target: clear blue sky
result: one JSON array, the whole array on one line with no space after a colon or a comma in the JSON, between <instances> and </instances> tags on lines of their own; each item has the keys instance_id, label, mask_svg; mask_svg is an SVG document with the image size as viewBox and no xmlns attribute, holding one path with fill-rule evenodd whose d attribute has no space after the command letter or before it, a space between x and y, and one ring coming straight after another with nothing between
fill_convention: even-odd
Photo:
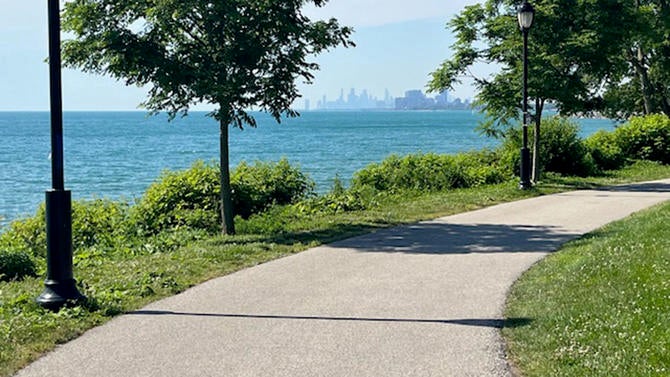
<instances>
[{"instance_id":1,"label":"clear blue sky","mask_svg":"<svg viewBox=\"0 0 670 377\"><path fill-rule=\"evenodd\" d=\"M351 88L366 89L373 95L383 97L385 88L394 96L400 96L408 89L424 89L429 73L450 55L449 47L453 41L445 26L446 22L466 5L480 2L476 0L413 0L331 0L325 8L305 10L313 18L338 18L343 25L353 26L356 30L353 40L358 44L356 48L335 50L321 55L315 60L322 65L313 85L302 85L301 92L315 105L322 95L334 100L343 88L347 94ZM2 0L3 10L0 14L0 110L48 110L48 67L44 61L47 56L47 2L32 0ZM145 97L145 90L125 85L110 79L64 69L63 76L64 110L134 110ZM466 84L456 89L455 95L464 98L473 97L473 90ZM295 106L300 109L305 102L299 101Z\"/></svg>"}]
</instances>

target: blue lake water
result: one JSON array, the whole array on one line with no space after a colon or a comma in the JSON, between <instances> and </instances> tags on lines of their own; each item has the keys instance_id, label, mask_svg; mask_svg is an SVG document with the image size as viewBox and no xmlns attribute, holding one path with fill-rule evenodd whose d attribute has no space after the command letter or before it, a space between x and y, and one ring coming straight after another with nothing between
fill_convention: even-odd
<instances>
[{"instance_id":1,"label":"blue lake water","mask_svg":"<svg viewBox=\"0 0 670 377\"><path fill-rule=\"evenodd\" d=\"M328 190L336 174L346 181L358 170L370 163L380 161L392 153L401 154L420 152L451 153L496 146L498 141L480 136L474 129L481 115L468 111L361 111L357 112L304 112L301 117L284 120L279 125L266 114L257 114L259 128L231 131L231 162L234 166L241 161L274 161L286 156L291 163L296 163L315 180L319 191ZM74 198L103 197L133 199L140 196L164 169L184 169L199 159L207 161L218 160L218 124L204 113L194 113L170 123L165 116L149 117L143 112L65 112L64 118L65 187L72 191ZM12 219L33 213L44 197L44 192L51 187L50 136L49 114L45 112L0 112L0 228ZM599 129L611 129L615 126L610 120L581 120L583 134L588 135Z\"/></svg>"}]
</instances>

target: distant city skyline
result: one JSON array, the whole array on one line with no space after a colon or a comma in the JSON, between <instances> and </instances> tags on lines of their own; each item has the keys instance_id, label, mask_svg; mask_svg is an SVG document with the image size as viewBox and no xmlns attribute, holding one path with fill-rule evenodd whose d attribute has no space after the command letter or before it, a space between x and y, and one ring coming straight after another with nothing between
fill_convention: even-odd
<instances>
[{"instance_id":1,"label":"distant city skyline","mask_svg":"<svg viewBox=\"0 0 670 377\"><path fill-rule=\"evenodd\" d=\"M394 104L394 98L391 94L388 89L384 89L384 97L380 97L364 88L360 92L355 88L350 88L347 94L345 96L345 89L341 88L338 96L333 100L328 100L333 97L329 97L326 93L316 102L316 109L334 110L349 109L375 109L392 108Z\"/></svg>"},{"instance_id":2,"label":"distant city skyline","mask_svg":"<svg viewBox=\"0 0 670 377\"><path fill-rule=\"evenodd\" d=\"M395 104L394 108L397 110L441 110L452 109L461 110L470 108L470 98L462 100L459 96L454 98L447 90L441 92L434 97L428 97L420 90L412 90L406 91L404 97L395 98Z\"/></svg>"},{"instance_id":3,"label":"distant city skyline","mask_svg":"<svg viewBox=\"0 0 670 377\"><path fill-rule=\"evenodd\" d=\"M451 56L450 47L454 39L444 25L465 6L479 2L475 0L457 0L450 2L439 0L416 0L409 6L406 1L393 0L385 1L382 8L377 0L332 0L321 8L305 8L305 14L314 19L336 17L342 25L351 25L356 29L353 38L357 46L349 49L339 48L312 58L320 66L311 85L297 83L302 97L293 105L298 109L303 108L307 99L314 109L325 92L330 98L337 98L341 88L366 87L370 96L382 101L385 88L397 96L410 88L425 89L430 73ZM34 1L7 1L0 13L0 88L0 111L49 110L48 82L48 65L44 63L48 55L46 3ZM63 104L65 110L132 110L145 100L149 88L127 87L123 83L110 78L87 74L71 69L63 69ZM466 80L454 89L454 96L471 99L475 93L470 81ZM483 76L495 71L496 67L475 67L474 71ZM194 106L193 110L210 110L215 107L209 103ZM66 41L71 36L63 35Z\"/></svg>"},{"instance_id":4,"label":"distant city skyline","mask_svg":"<svg viewBox=\"0 0 670 377\"><path fill-rule=\"evenodd\" d=\"M379 96L365 88L359 89L354 87L347 90L341 88L338 95L334 96L326 94L316 101L316 105L312 106L312 99L305 99L302 107L296 105L296 108L303 110L346 110L369 109L430 109L465 108L470 105L471 99L456 97L451 93L446 91L430 96L426 94L420 89L413 89L405 90L402 96L395 96L387 89L384 90L384 96Z\"/></svg>"}]
</instances>

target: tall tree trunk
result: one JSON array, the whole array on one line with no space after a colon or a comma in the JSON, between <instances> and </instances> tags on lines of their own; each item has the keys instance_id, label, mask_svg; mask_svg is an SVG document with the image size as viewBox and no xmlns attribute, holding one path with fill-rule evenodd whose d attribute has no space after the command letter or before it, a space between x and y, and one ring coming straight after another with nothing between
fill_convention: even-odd
<instances>
[{"instance_id":1,"label":"tall tree trunk","mask_svg":"<svg viewBox=\"0 0 670 377\"><path fill-rule=\"evenodd\" d=\"M653 89L648 76L648 71L645 65L645 57L644 52L641 46L637 46L635 50L631 51L630 60L638 76L639 76L641 88L640 88L644 106L644 111L645 115L651 114L655 112L655 108L652 99ZM642 5L641 0L635 0L636 6L638 13Z\"/></svg>"},{"instance_id":2,"label":"tall tree trunk","mask_svg":"<svg viewBox=\"0 0 670 377\"><path fill-rule=\"evenodd\" d=\"M534 135L533 146L533 153L532 172L531 181L535 184L539 182L540 178L541 171L540 166L540 153L541 125L542 115L544 103L544 99L536 98L535 109Z\"/></svg>"},{"instance_id":3,"label":"tall tree trunk","mask_svg":"<svg viewBox=\"0 0 670 377\"><path fill-rule=\"evenodd\" d=\"M662 96L662 111L666 116L670 117L670 100L664 93Z\"/></svg>"},{"instance_id":4,"label":"tall tree trunk","mask_svg":"<svg viewBox=\"0 0 670 377\"><path fill-rule=\"evenodd\" d=\"M638 46L637 51L637 55L634 59L633 65L640 79L641 87L641 93L643 98L644 108L645 115L651 114L656 112L652 97L654 91L653 86L649 80L648 71L644 64L645 57L642 48Z\"/></svg>"},{"instance_id":5,"label":"tall tree trunk","mask_svg":"<svg viewBox=\"0 0 670 377\"><path fill-rule=\"evenodd\" d=\"M230 181L229 140L229 132L230 122L226 119L222 118L220 121L220 181L221 187L220 191L222 223L222 234L234 235L235 233L232 193Z\"/></svg>"}]
</instances>

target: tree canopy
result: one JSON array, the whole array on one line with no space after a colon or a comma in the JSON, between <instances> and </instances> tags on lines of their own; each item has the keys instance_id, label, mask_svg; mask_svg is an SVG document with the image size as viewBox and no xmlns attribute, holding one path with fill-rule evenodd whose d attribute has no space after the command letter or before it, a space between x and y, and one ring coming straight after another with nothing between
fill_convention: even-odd
<instances>
[{"instance_id":1,"label":"tree canopy","mask_svg":"<svg viewBox=\"0 0 670 377\"><path fill-rule=\"evenodd\" d=\"M532 2L536 12L529 40L529 91L535 122L535 143L539 142L541 116L546 103L551 102L563 115L605 113L608 103L615 103L614 89L625 88L627 83L635 85L629 67L630 59L626 59L626 53L639 33L639 7L629 0L538 0ZM490 135L502 135L520 118L522 95L522 36L517 21L517 7L521 2L512 0L487 0L483 3L466 7L447 24L456 36L452 58L442 63L432 75L428 89L435 91L450 89L464 77L471 77L477 90L475 105L481 107L486 115L486 120L481 127ZM499 72L489 77L479 77L472 74L471 69L476 63L493 64L500 67ZM539 152L536 143L534 150L534 162ZM538 172L534 168L534 179Z\"/></svg>"},{"instance_id":2,"label":"tree canopy","mask_svg":"<svg viewBox=\"0 0 670 377\"><path fill-rule=\"evenodd\" d=\"M350 36L352 29L339 26L336 20L312 22L300 12L307 2L323 7L327 0L286 0L280 1L248 0L74 0L65 4L63 29L74 34L76 38L64 42L65 64L89 72L108 75L132 85L150 85L149 98L143 105L150 110L167 111L171 114L186 113L191 105L204 102L222 106L213 114L218 119L230 120L237 126L256 124L246 111L253 106L270 113L279 120L282 115L295 115L289 107L299 95L296 86L296 79L301 78L309 83L313 78L312 71L319 68L317 64L307 60L308 56L338 45L351 46Z\"/></svg>"},{"instance_id":3,"label":"tree canopy","mask_svg":"<svg viewBox=\"0 0 670 377\"><path fill-rule=\"evenodd\" d=\"M321 8L328 0L74 0L66 3L63 15L63 28L74 35L74 39L63 42L64 64L89 72L111 76L128 84L149 87L148 99L142 105L152 112L166 111L172 118L179 114L186 115L193 104L210 103L217 107L210 115L220 122L221 134L221 170L224 233L234 233L228 165L228 126L256 126L256 121L248 110L253 108L270 113L279 123L282 116L298 116L290 106L300 95L297 88L297 79L311 84L314 70L320 68L309 57L339 45L351 46L352 28L340 26L336 20L312 21L300 11L308 2Z\"/></svg>"},{"instance_id":4,"label":"tree canopy","mask_svg":"<svg viewBox=\"0 0 670 377\"><path fill-rule=\"evenodd\" d=\"M631 9L631 15L630 34L624 42L617 64L618 71L608 80L602 103L603 112L610 117L627 118L633 115L652 114L661 112L670 116L670 3L666 0L637 0L628 2Z\"/></svg>"},{"instance_id":5,"label":"tree canopy","mask_svg":"<svg viewBox=\"0 0 670 377\"><path fill-rule=\"evenodd\" d=\"M529 46L529 96L543 104L547 101L553 102L564 113L586 112L595 110L594 100L602 90L603 83L613 72L613 64L620 54L622 43L628 36L629 12L622 0L540 0L532 2L536 12L534 24L530 31ZM520 116L521 101L522 49L522 37L516 18L518 1L506 0L488 0L481 4L469 6L449 22L448 26L454 33L457 40L453 47L453 57L445 61L432 75L429 87L433 91L451 89L464 77L473 77L477 92L476 105L483 107L490 120L501 126ZM494 64L500 66L500 71L491 77L479 77L472 74L470 68L477 63Z\"/></svg>"}]
</instances>

